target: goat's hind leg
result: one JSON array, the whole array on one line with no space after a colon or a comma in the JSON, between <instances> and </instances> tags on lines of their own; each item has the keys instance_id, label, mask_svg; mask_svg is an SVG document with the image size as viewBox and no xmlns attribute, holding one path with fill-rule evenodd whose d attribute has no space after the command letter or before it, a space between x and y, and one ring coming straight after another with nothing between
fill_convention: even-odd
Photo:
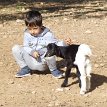
<instances>
[{"instance_id":1,"label":"goat's hind leg","mask_svg":"<svg viewBox=\"0 0 107 107\"><path fill-rule=\"evenodd\" d=\"M81 82L80 77L81 75L77 65L75 65L76 69L77 72L76 72L79 82L79 86L81 89Z\"/></svg>"},{"instance_id":2,"label":"goat's hind leg","mask_svg":"<svg viewBox=\"0 0 107 107\"><path fill-rule=\"evenodd\" d=\"M87 79L86 90L89 91L90 91L91 87L91 75L87 75Z\"/></svg>"},{"instance_id":3,"label":"goat's hind leg","mask_svg":"<svg viewBox=\"0 0 107 107\"><path fill-rule=\"evenodd\" d=\"M89 62L86 67L87 79L86 90L89 91L91 87L91 73L90 75L91 71L91 64Z\"/></svg>"},{"instance_id":4,"label":"goat's hind leg","mask_svg":"<svg viewBox=\"0 0 107 107\"><path fill-rule=\"evenodd\" d=\"M86 89L86 75L85 68L83 64L79 64L81 65L78 65L78 68L80 72L81 76L80 77L81 83L81 87L80 94L85 94L87 90Z\"/></svg>"}]
</instances>

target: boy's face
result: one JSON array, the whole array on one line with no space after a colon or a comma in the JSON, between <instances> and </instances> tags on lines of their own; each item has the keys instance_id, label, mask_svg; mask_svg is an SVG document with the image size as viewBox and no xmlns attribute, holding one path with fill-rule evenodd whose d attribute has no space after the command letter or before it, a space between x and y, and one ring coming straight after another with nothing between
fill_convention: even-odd
<instances>
[{"instance_id":1,"label":"boy's face","mask_svg":"<svg viewBox=\"0 0 107 107\"><path fill-rule=\"evenodd\" d=\"M36 36L42 32L42 31L41 27L37 26L28 26L28 29L30 33L32 36Z\"/></svg>"}]
</instances>

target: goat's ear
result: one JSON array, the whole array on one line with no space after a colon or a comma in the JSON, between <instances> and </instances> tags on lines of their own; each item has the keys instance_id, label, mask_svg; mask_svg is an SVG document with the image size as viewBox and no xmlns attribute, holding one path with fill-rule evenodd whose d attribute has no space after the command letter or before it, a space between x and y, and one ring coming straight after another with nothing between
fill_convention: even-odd
<instances>
[{"instance_id":1,"label":"goat's ear","mask_svg":"<svg viewBox=\"0 0 107 107\"><path fill-rule=\"evenodd\" d=\"M53 47L56 48L57 48L57 46L54 42L53 44Z\"/></svg>"},{"instance_id":2,"label":"goat's ear","mask_svg":"<svg viewBox=\"0 0 107 107\"><path fill-rule=\"evenodd\" d=\"M51 49L52 48L52 44L51 43L47 45L47 49Z\"/></svg>"},{"instance_id":3,"label":"goat's ear","mask_svg":"<svg viewBox=\"0 0 107 107\"><path fill-rule=\"evenodd\" d=\"M59 48L55 43L54 50L55 54L58 56L60 52Z\"/></svg>"}]
</instances>

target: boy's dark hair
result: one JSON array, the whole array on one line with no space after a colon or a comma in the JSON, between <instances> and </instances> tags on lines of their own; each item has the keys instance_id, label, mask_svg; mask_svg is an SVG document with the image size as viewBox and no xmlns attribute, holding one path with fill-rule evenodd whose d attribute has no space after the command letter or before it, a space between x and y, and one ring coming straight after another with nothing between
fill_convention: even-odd
<instances>
[{"instance_id":1,"label":"boy's dark hair","mask_svg":"<svg viewBox=\"0 0 107 107\"><path fill-rule=\"evenodd\" d=\"M28 11L25 16L25 22L26 26L42 26L42 16L38 11L32 10L30 11Z\"/></svg>"}]
</instances>

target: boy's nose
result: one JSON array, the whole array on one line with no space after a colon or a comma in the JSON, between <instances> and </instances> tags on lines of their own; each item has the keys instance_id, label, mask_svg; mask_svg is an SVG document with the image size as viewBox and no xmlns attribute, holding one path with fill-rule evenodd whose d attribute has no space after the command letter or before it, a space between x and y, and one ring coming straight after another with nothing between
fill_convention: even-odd
<instances>
[{"instance_id":1,"label":"boy's nose","mask_svg":"<svg viewBox=\"0 0 107 107\"><path fill-rule=\"evenodd\" d=\"M33 34L34 34L34 30L31 30L30 33Z\"/></svg>"}]
</instances>

